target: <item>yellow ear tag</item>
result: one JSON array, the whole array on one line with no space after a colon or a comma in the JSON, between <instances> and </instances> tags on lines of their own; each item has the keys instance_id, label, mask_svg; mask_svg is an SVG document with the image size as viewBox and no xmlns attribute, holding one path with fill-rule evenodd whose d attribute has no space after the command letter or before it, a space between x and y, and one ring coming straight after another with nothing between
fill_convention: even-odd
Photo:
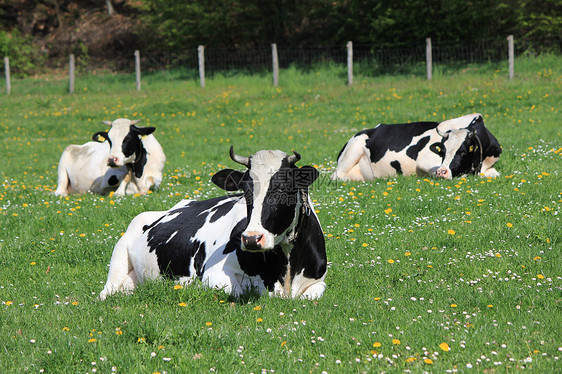
<instances>
[{"instance_id":1,"label":"yellow ear tag","mask_svg":"<svg viewBox=\"0 0 562 374\"><path fill-rule=\"evenodd\" d=\"M141 140L145 140L147 137L147 135L142 135L141 138Z\"/></svg>"},{"instance_id":2,"label":"yellow ear tag","mask_svg":"<svg viewBox=\"0 0 562 374\"><path fill-rule=\"evenodd\" d=\"M436 147L437 151L440 152L441 152L441 147L437 146Z\"/></svg>"},{"instance_id":3,"label":"yellow ear tag","mask_svg":"<svg viewBox=\"0 0 562 374\"><path fill-rule=\"evenodd\" d=\"M100 135L101 136L98 136L97 140L102 143L106 141L106 138Z\"/></svg>"},{"instance_id":4,"label":"yellow ear tag","mask_svg":"<svg viewBox=\"0 0 562 374\"><path fill-rule=\"evenodd\" d=\"M474 146L470 146L469 149L469 151L470 153L474 152L475 148L474 150Z\"/></svg>"}]
</instances>

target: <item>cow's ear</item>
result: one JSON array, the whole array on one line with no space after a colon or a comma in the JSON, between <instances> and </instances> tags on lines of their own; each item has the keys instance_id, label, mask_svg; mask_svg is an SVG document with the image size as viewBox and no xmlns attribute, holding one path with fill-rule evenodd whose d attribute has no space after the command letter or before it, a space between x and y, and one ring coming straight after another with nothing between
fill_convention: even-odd
<instances>
[{"instance_id":1,"label":"cow's ear","mask_svg":"<svg viewBox=\"0 0 562 374\"><path fill-rule=\"evenodd\" d=\"M94 141L102 143L106 141L108 138L108 133L103 131L101 131L94 134L93 133L92 140Z\"/></svg>"},{"instance_id":2,"label":"cow's ear","mask_svg":"<svg viewBox=\"0 0 562 374\"><path fill-rule=\"evenodd\" d=\"M142 136L146 136L151 134L155 131L155 127L138 127L134 125L131 125L130 128L132 132L138 135Z\"/></svg>"},{"instance_id":3,"label":"cow's ear","mask_svg":"<svg viewBox=\"0 0 562 374\"><path fill-rule=\"evenodd\" d=\"M295 178L294 183L297 188L306 188L310 186L318 178L319 174L317 169L309 165L305 165L295 170Z\"/></svg>"},{"instance_id":4,"label":"cow's ear","mask_svg":"<svg viewBox=\"0 0 562 374\"><path fill-rule=\"evenodd\" d=\"M243 172L231 169L223 169L212 176L211 180L214 184L223 189L229 191L236 191L241 190L241 182L244 175Z\"/></svg>"}]
</instances>

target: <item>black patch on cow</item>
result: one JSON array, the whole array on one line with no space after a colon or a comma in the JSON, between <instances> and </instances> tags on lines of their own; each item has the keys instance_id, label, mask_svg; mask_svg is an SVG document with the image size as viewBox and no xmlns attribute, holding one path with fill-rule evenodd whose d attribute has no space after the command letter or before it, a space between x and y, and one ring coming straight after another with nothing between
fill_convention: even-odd
<instances>
[{"instance_id":1,"label":"black patch on cow","mask_svg":"<svg viewBox=\"0 0 562 374\"><path fill-rule=\"evenodd\" d=\"M307 210L301 214L297 226L297 236L290 253L291 273L291 278L303 271L303 275L308 278L315 279L319 279L326 273L327 261L324 236L319 222L316 216L311 211Z\"/></svg>"},{"instance_id":2,"label":"black patch on cow","mask_svg":"<svg viewBox=\"0 0 562 374\"><path fill-rule=\"evenodd\" d=\"M390 163L391 167L393 167L396 171L398 174L402 174L402 172L401 165L399 161L395 160Z\"/></svg>"},{"instance_id":3,"label":"black patch on cow","mask_svg":"<svg viewBox=\"0 0 562 374\"><path fill-rule=\"evenodd\" d=\"M194 239L194 236L206 222L207 215L216 213L216 205L222 203L230 207L229 212L238 201L238 197L224 196L208 200L190 202L187 206L172 210L167 213L151 224L143 226L143 231L147 232L147 244L150 252L156 252L159 269L163 275L172 278L177 278L183 276L191 276L189 266L192 260L198 276L201 276L203 270L201 267L205 258L206 245ZM168 216L176 216L169 221L161 222Z\"/></svg>"},{"instance_id":4,"label":"black patch on cow","mask_svg":"<svg viewBox=\"0 0 562 374\"><path fill-rule=\"evenodd\" d=\"M223 251L224 255L241 249L241 236L242 232L246 229L248 221L246 217L238 222L235 226L231 232L229 241L226 245Z\"/></svg>"},{"instance_id":5,"label":"black patch on cow","mask_svg":"<svg viewBox=\"0 0 562 374\"><path fill-rule=\"evenodd\" d=\"M273 291L275 282L282 280L286 273L288 260L280 246L276 246L272 249L265 252L250 252L239 249L236 252L237 258L241 269L247 274L251 276L259 276L263 281L264 285L269 291Z\"/></svg>"},{"instance_id":6,"label":"black patch on cow","mask_svg":"<svg viewBox=\"0 0 562 374\"><path fill-rule=\"evenodd\" d=\"M417 160L418 155L421 150L427 145L430 139L430 135L422 138L415 144L407 148L406 154L407 156L414 160Z\"/></svg>"},{"instance_id":7,"label":"black patch on cow","mask_svg":"<svg viewBox=\"0 0 562 374\"><path fill-rule=\"evenodd\" d=\"M116 175L112 175L108 180L108 184L111 186L114 186L118 184L119 182L119 180Z\"/></svg>"},{"instance_id":8,"label":"black patch on cow","mask_svg":"<svg viewBox=\"0 0 562 374\"><path fill-rule=\"evenodd\" d=\"M412 139L420 135L429 130L436 128L439 124L436 122L415 122L406 124L382 124L372 129L364 130L356 134L356 137L365 133L368 137L365 146L369 149L371 161L376 163L389 151L399 152L412 144Z\"/></svg>"},{"instance_id":9,"label":"black patch on cow","mask_svg":"<svg viewBox=\"0 0 562 374\"><path fill-rule=\"evenodd\" d=\"M295 171L299 169L293 165L292 169L284 159L280 169L270 178L270 182L262 208L261 215L261 222L263 227L274 235L282 235L289 227L295 217L298 200L298 190L296 187L296 175Z\"/></svg>"}]
</instances>

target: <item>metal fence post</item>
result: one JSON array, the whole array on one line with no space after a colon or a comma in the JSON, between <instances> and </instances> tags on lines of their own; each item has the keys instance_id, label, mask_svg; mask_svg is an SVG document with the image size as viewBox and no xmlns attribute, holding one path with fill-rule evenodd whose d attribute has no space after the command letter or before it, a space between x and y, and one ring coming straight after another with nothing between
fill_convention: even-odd
<instances>
[{"instance_id":1,"label":"metal fence post","mask_svg":"<svg viewBox=\"0 0 562 374\"><path fill-rule=\"evenodd\" d=\"M205 69L204 52L204 48L206 48L202 45L198 45L198 61L199 71L200 83L202 88L205 88Z\"/></svg>"},{"instance_id":2,"label":"metal fence post","mask_svg":"<svg viewBox=\"0 0 562 374\"><path fill-rule=\"evenodd\" d=\"M279 82L279 64L277 48L276 42L271 44L272 50L272 55L273 75L273 83L274 87L277 87Z\"/></svg>"},{"instance_id":3,"label":"metal fence post","mask_svg":"<svg viewBox=\"0 0 562 374\"><path fill-rule=\"evenodd\" d=\"M69 57L69 92L71 95L74 91L75 87L75 59L73 54L70 54Z\"/></svg>"},{"instance_id":4,"label":"metal fence post","mask_svg":"<svg viewBox=\"0 0 562 374\"><path fill-rule=\"evenodd\" d=\"M140 92L141 90L141 76L140 57L140 52L139 50L135 50L134 54L135 58L135 64L136 84L136 90Z\"/></svg>"},{"instance_id":5,"label":"metal fence post","mask_svg":"<svg viewBox=\"0 0 562 374\"><path fill-rule=\"evenodd\" d=\"M10 96L11 88L10 70L9 61L9 57L4 57L5 72L6 84L6 94Z\"/></svg>"},{"instance_id":6,"label":"metal fence post","mask_svg":"<svg viewBox=\"0 0 562 374\"><path fill-rule=\"evenodd\" d=\"M431 38L426 38L426 55L427 75L427 79L428 81L432 79L432 49Z\"/></svg>"},{"instance_id":7,"label":"metal fence post","mask_svg":"<svg viewBox=\"0 0 562 374\"><path fill-rule=\"evenodd\" d=\"M508 53L509 77L510 81L513 78L514 74L514 42L513 35L509 35L507 39L508 39Z\"/></svg>"},{"instance_id":8,"label":"metal fence post","mask_svg":"<svg viewBox=\"0 0 562 374\"><path fill-rule=\"evenodd\" d=\"M353 45L352 41L348 41L347 46L347 69L348 81L348 85L352 85L353 83Z\"/></svg>"}]
</instances>

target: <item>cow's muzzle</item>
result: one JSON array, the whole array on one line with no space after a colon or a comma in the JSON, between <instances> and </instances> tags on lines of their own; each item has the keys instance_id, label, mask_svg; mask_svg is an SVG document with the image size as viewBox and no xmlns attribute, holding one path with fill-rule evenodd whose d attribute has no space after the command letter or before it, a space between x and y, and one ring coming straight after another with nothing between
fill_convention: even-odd
<instances>
[{"instance_id":1,"label":"cow's muzzle","mask_svg":"<svg viewBox=\"0 0 562 374\"><path fill-rule=\"evenodd\" d=\"M265 243L265 237L263 234L256 232L247 232L242 234L242 243L245 250L252 251L263 251Z\"/></svg>"},{"instance_id":2,"label":"cow's muzzle","mask_svg":"<svg viewBox=\"0 0 562 374\"><path fill-rule=\"evenodd\" d=\"M439 178L448 179L452 179L452 174L450 170L448 169L440 169L436 171L436 177Z\"/></svg>"},{"instance_id":3,"label":"cow's muzzle","mask_svg":"<svg viewBox=\"0 0 562 374\"><path fill-rule=\"evenodd\" d=\"M107 165L110 167L117 167L118 159L118 158L114 156L110 156L107 161Z\"/></svg>"}]
</instances>

